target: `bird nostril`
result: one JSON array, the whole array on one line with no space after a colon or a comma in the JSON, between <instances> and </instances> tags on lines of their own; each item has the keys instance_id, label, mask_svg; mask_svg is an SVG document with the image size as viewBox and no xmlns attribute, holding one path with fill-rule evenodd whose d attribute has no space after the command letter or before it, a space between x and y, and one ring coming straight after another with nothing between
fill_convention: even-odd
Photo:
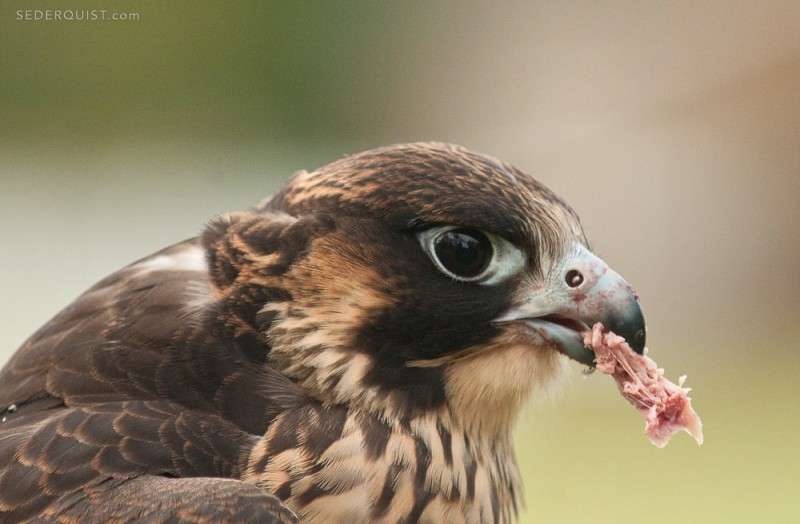
<instances>
[{"instance_id":1,"label":"bird nostril","mask_svg":"<svg viewBox=\"0 0 800 524\"><path fill-rule=\"evenodd\" d=\"M583 283L584 279L583 275L578 270L572 269L567 272L565 279L568 286L574 288L579 287Z\"/></svg>"}]
</instances>

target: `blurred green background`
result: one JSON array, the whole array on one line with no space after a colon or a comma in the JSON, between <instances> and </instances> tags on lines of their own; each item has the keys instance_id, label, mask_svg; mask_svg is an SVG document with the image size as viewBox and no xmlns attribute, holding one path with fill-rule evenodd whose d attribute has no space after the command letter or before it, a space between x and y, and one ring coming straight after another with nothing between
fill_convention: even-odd
<instances>
[{"instance_id":1,"label":"blurred green background","mask_svg":"<svg viewBox=\"0 0 800 524\"><path fill-rule=\"evenodd\" d=\"M604 377L576 375L559 393L540 393L522 419L517 436L527 495L522 522L633 523L797 522L800 518L800 386L800 233L800 5L796 2L518 2L395 2L76 2L3 2L0 7L0 287L0 363L29 335L92 282L150 251L198 233L210 215L251 205L275 189L294 170L314 167L347 153L395 142L432 139L455 142L503 158L536 175L577 208L597 250L638 288L647 314L651 353L673 378L686 372L706 428L706 444L699 448L683 435L659 451L642 436L642 422ZM94 9L138 14L138 21L81 22L16 20L17 9Z\"/></svg>"}]
</instances>

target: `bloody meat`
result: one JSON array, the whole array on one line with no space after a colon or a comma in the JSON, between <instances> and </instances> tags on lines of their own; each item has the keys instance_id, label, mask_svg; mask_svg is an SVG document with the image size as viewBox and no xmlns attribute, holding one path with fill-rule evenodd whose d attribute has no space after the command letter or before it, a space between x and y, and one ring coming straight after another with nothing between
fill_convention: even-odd
<instances>
[{"instance_id":1,"label":"bloody meat","mask_svg":"<svg viewBox=\"0 0 800 524\"><path fill-rule=\"evenodd\" d=\"M678 385L664 377L664 370L657 367L656 363L645 354L641 356L632 350L624 338L605 330L601 323L596 323L592 329L584 334L584 341L587 347L595 353L597 369L603 373L611 375L616 382L621 393L643 416L646 422L645 431L651 442L659 448L664 447L676 432L683 430L690 434L699 445L703 443L702 422L692 407L688 388L683 387L686 376L679 377Z\"/></svg>"}]
</instances>

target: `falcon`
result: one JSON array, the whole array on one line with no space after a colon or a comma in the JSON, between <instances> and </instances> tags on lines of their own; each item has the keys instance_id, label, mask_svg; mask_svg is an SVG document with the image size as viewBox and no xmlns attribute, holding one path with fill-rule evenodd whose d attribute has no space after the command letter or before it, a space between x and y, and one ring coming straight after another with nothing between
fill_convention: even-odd
<instances>
[{"instance_id":1,"label":"falcon","mask_svg":"<svg viewBox=\"0 0 800 524\"><path fill-rule=\"evenodd\" d=\"M576 213L544 185L507 163L450 144L416 143L381 148L346 157L313 171L296 173L282 190L252 209L217 217L197 237L166 248L126 267L97 283L27 340L0 373L0 522L417 522L480 523L514 521L521 499L521 480L512 443L512 428L528 396L562 376L569 358L592 367L594 356L583 344L582 333L598 321L624 338L641 354L646 332L637 297L627 282L592 252Z\"/></svg>"}]
</instances>

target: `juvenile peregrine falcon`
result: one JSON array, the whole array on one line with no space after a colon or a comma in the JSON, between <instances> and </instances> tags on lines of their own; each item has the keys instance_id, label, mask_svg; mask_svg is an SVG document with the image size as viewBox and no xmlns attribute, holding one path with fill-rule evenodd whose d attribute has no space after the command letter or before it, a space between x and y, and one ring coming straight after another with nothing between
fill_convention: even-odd
<instances>
[{"instance_id":1,"label":"juvenile peregrine falcon","mask_svg":"<svg viewBox=\"0 0 800 524\"><path fill-rule=\"evenodd\" d=\"M201 236L172 246L132 264L99 282L32 336L0 371L0 521L295 522L508 522L513 520L522 489L510 434L521 405L532 391L557 377L567 357L591 366L594 355L584 347L580 333L599 320L641 352L645 341L644 320L631 286L591 252L575 211L542 184L508 164L451 144L415 143L367 151L294 176L283 190L250 211L231 213L212 221Z\"/></svg>"}]
</instances>

